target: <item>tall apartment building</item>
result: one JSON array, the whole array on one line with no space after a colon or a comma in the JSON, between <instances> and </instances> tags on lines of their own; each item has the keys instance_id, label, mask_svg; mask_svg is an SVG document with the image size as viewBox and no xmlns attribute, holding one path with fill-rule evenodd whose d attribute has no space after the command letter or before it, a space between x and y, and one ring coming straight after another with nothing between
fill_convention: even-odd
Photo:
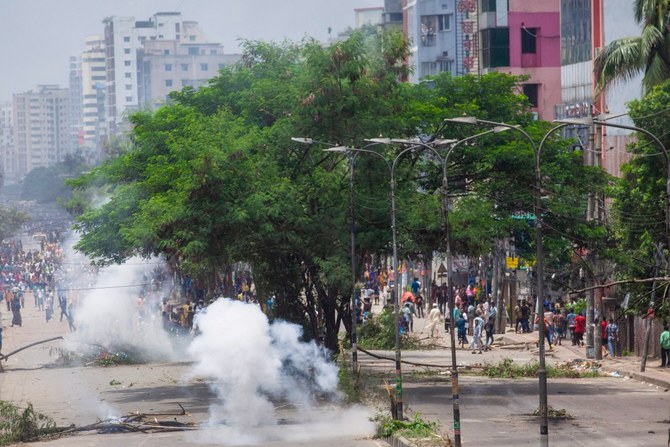
<instances>
[{"instance_id":1,"label":"tall apartment building","mask_svg":"<svg viewBox=\"0 0 670 447\"><path fill-rule=\"evenodd\" d=\"M393 29L403 29L403 0L384 0L384 4L382 16L382 24L383 28L388 30Z\"/></svg>"},{"instance_id":2,"label":"tall apartment building","mask_svg":"<svg viewBox=\"0 0 670 447\"><path fill-rule=\"evenodd\" d=\"M82 98L82 65L79 56L71 56L69 59L69 79L68 83L69 99L69 108L70 136L70 146L75 153L82 142L82 125L83 121Z\"/></svg>"},{"instance_id":3,"label":"tall apartment building","mask_svg":"<svg viewBox=\"0 0 670 447\"><path fill-rule=\"evenodd\" d=\"M7 171L8 179L19 180L34 168L49 166L63 160L72 150L71 144L70 101L69 90L53 85L41 85L31 91L13 95L14 144L11 157L12 169Z\"/></svg>"},{"instance_id":4,"label":"tall apartment building","mask_svg":"<svg viewBox=\"0 0 670 447\"><path fill-rule=\"evenodd\" d=\"M0 107L0 166L2 169L1 175L3 179L10 170L12 161L13 141L13 111L11 102L1 102Z\"/></svg>"},{"instance_id":5,"label":"tall apartment building","mask_svg":"<svg viewBox=\"0 0 670 447\"><path fill-rule=\"evenodd\" d=\"M107 136L106 108L107 86L106 58L104 37L97 35L93 35L86 38L84 51L81 55L82 93L82 125L79 142L80 153L88 163L94 163L100 160L100 146Z\"/></svg>"}]
</instances>

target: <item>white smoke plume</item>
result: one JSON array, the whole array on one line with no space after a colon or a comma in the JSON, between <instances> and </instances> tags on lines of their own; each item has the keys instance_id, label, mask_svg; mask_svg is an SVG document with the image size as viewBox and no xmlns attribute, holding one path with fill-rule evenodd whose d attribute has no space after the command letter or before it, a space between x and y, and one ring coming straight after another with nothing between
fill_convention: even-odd
<instances>
[{"instance_id":1,"label":"white smoke plume","mask_svg":"<svg viewBox=\"0 0 670 447\"><path fill-rule=\"evenodd\" d=\"M294 430L297 424L283 425L279 430L275 405L288 405L298 413L303 422L309 419L313 425L317 420L333 422L333 414L324 415L327 410L322 407L315 411L316 398L323 395L336 399L338 378L337 368L317 345L300 341L301 331L298 326L284 322L278 322L271 325L258 306L228 299L219 299L208 307L206 311L196 316L196 321L200 334L194 339L189 348L194 364L190 377L200 377L212 380L210 384L220 402L210 408L209 434L217 437L224 434L228 445L254 444L277 438L299 437L300 430ZM368 425L364 423L366 434L370 434ZM316 436L311 429L311 437Z\"/></svg>"}]
</instances>

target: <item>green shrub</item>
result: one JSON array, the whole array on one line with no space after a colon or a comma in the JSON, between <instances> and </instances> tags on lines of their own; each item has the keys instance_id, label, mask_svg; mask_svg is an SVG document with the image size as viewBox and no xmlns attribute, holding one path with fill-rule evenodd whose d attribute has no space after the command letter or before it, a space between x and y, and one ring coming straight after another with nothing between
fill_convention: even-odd
<instances>
[{"instance_id":1,"label":"green shrub","mask_svg":"<svg viewBox=\"0 0 670 447\"><path fill-rule=\"evenodd\" d=\"M23 410L12 404L0 400L0 445L9 445L13 443L35 441L42 434L47 434L53 431L56 427L55 422L50 418L40 413L35 412L31 403Z\"/></svg>"}]
</instances>

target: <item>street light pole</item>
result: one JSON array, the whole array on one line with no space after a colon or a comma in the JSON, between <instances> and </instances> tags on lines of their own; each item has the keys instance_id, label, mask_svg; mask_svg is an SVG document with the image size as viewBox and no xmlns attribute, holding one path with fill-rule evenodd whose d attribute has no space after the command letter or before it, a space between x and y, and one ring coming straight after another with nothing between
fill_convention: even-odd
<instances>
[{"instance_id":1,"label":"street light pole","mask_svg":"<svg viewBox=\"0 0 670 447\"><path fill-rule=\"evenodd\" d=\"M453 317L455 305L453 290L453 281L452 277L453 263L450 245L451 239L451 228L449 222L449 205L448 180L447 169L449 156L458 146L487 134L499 132L508 128L496 128L459 140L436 140L437 144L451 144L443 158L434 147L426 143L416 141L394 140L390 141L408 145L417 145L432 152L440 162L442 170L442 207L444 222L445 254L447 265L447 289L448 307L451 314L450 319L451 323L450 332L451 374L453 417L454 441L455 447L461 447L460 401L459 392L459 379L456 353L455 322Z\"/></svg>"},{"instance_id":2,"label":"street light pole","mask_svg":"<svg viewBox=\"0 0 670 447\"><path fill-rule=\"evenodd\" d=\"M541 215L542 208L541 203L542 178L540 161L541 149L548 136L562 126L554 127L544 136L539 147L535 143L531 136L520 127L505 123L479 119L474 117L463 117L444 120L452 122L470 124L485 124L506 127L522 134L530 144L534 152L535 175L534 210L536 225L536 253L537 261L536 274L537 302L536 306L539 323L539 363L538 367L539 389L540 429L540 447L549 447L548 425L547 379L545 356L545 332L543 302L544 298L544 257Z\"/></svg>"},{"instance_id":3,"label":"street light pole","mask_svg":"<svg viewBox=\"0 0 670 447\"><path fill-rule=\"evenodd\" d=\"M347 153L370 153L382 159L386 164L389 170L390 174L391 214L391 221L393 252L394 288L395 351L396 382L395 385L396 390L395 397L395 413L394 418L398 420L403 420L403 401L402 397L403 393L402 380L401 355L401 345L399 315L400 315L398 282L397 273L398 262L397 245L396 210L395 187L395 170L398 161L404 153L408 152L411 148L406 149L400 152L391 163L382 155L377 152L363 148L351 148L344 146L328 148L324 151ZM373 141L373 143L382 143L387 141Z\"/></svg>"}]
</instances>

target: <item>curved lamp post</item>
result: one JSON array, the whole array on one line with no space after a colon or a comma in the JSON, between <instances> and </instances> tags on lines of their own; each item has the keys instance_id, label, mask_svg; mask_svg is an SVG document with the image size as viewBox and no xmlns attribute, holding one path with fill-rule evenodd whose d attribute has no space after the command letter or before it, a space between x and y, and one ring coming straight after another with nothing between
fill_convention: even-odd
<instances>
[{"instance_id":1,"label":"curved lamp post","mask_svg":"<svg viewBox=\"0 0 670 447\"><path fill-rule=\"evenodd\" d=\"M541 216L541 197L542 179L540 165L541 149L548 136L562 126L553 127L543 138L539 148L535 143L531 136L520 127L505 123L479 119L475 117L460 117L444 120L450 122L469 124L485 124L506 127L522 134L530 144L533 149L535 157L535 176L534 209L536 224L536 249L537 265L536 272L537 306L537 316L543 318L544 264L543 242ZM549 446L548 431L547 381L544 340L545 336L545 329L543 319L539 325L539 363L538 367L539 387L540 433L541 447Z\"/></svg>"}]
</instances>

